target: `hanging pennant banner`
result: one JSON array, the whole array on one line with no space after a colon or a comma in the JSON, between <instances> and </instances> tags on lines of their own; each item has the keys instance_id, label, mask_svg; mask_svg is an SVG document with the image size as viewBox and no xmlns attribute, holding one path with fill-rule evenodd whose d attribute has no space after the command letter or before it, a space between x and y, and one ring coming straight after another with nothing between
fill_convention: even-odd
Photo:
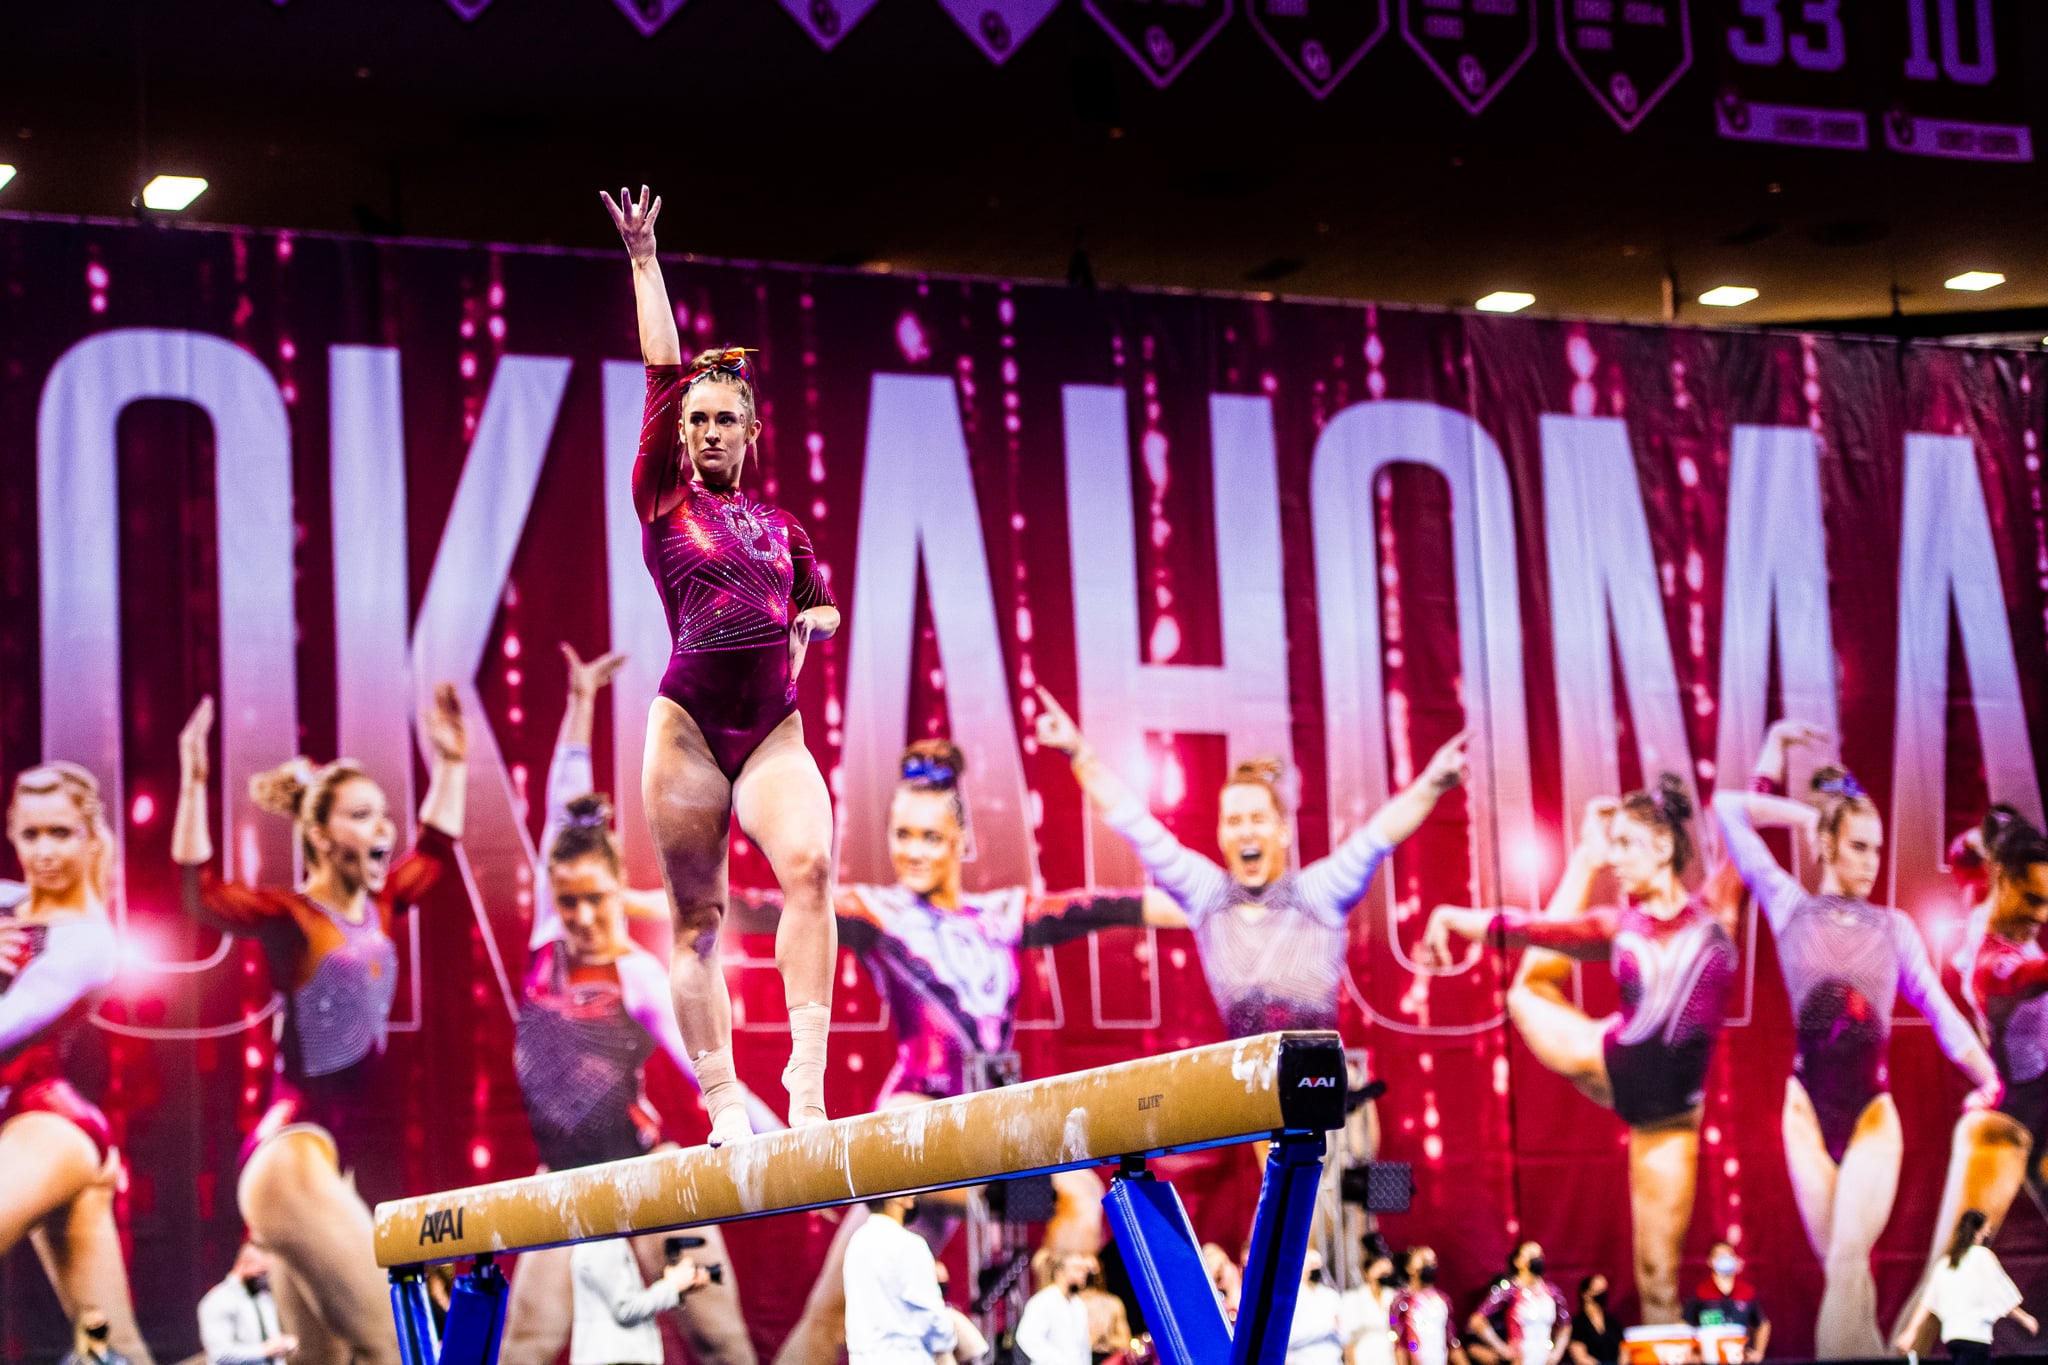
<instances>
[{"instance_id":1,"label":"hanging pennant banner","mask_svg":"<svg viewBox=\"0 0 2048 1365\"><path fill-rule=\"evenodd\" d=\"M1883 115L1885 142L1892 152L1971 160L2026 162L2033 160L2019 5L2009 0L1905 0L1888 67L1892 97Z\"/></svg>"},{"instance_id":2,"label":"hanging pennant banner","mask_svg":"<svg viewBox=\"0 0 2048 1365\"><path fill-rule=\"evenodd\" d=\"M872 9L877 0L780 0L781 4L823 50L831 51L841 38Z\"/></svg>"},{"instance_id":3,"label":"hanging pennant banner","mask_svg":"<svg viewBox=\"0 0 2048 1365\"><path fill-rule=\"evenodd\" d=\"M677 12L683 7L685 0L613 0L620 11L624 13L645 36L651 36Z\"/></svg>"},{"instance_id":4,"label":"hanging pennant banner","mask_svg":"<svg viewBox=\"0 0 2048 1365\"><path fill-rule=\"evenodd\" d=\"M1537 47L1536 0L1401 0L1401 33L1470 115L1480 113L1533 55Z\"/></svg>"},{"instance_id":5,"label":"hanging pennant banner","mask_svg":"<svg viewBox=\"0 0 2048 1365\"><path fill-rule=\"evenodd\" d=\"M1325 98L1367 52L1384 36L1389 27L1387 0L1251 0L1246 0L1248 19L1292 74L1318 99Z\"/></svg>"},{"instance_id":6,"label":"hanging pennant banner","mask_svg":"<svg viewBox=\"0 0 2048 1365\"><path fill-rule=\"evenodd\" d=\"M1737 0L1702 0L1705 19L1702 31L1703 61L1718 61L1722 81L1715 105L1716 131L1723 139L1844 150L1864 150L1869 144L1868 120L1862 106L1882 55L1875 7L1846 15L1840 6L1787 7L1746 5Z\"/></svg>"},{"instance_id":7,"label":"hanging pennant banner","mask_svg":"<svg viewBox=\"0 0 2048 1365\"><path fill-rule=\"evenodd\" d=\"M1234 0L1086 0L1085 8L1100 23L1157 87L1163 88L1173 80L1230 19ZM1305 0L1294 7L1305 8Z\"/></svg>"},{"instance_id":8,"label":"hanging pennant banner","mask_svg":"<svg viewBox=\"0 0 2048 1365\"><path fill-rule=\"evenodd\" d=\"M939 0L943 8L992 61L1000 65L1025 41L1057 6L1060 0Z\"/></svg>"},{"instance_id":9,"label":"hanging pennant banner","mask_svg":"<svg viewBox=\"0 0 2048 1365\"><path fill-rule=\"evenodd\" d=\"M492 0L446 0L447 4L465 21L474 21L489 5ZM275 3L282 5L287 0L275 0Z\"/></svg>"},{"instance_id":10,"label":"hanging pennant banner","mask_svg":"<svg viewBox=\"0 0 2048 1365\"><path fill-rule=\"evenodd\" d=\"M1556 7L1558 47L1574 72L1623 131L1632 131L1690 67L1693 58L1687 0L1571 0Z\"/></svg>"}]
</instances>

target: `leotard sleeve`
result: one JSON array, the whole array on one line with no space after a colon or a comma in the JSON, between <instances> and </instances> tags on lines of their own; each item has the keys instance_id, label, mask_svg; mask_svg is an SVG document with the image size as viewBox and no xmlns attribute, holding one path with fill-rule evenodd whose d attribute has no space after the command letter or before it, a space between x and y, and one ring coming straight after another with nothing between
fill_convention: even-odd
<instances>
[{"instance_id":1,"label":"leotard sleeve","mask_svg":"<svg viewBox=\"0 0 2048 1365\"><path fill-rule=\"evenodd\" d=\"M1028 948L1054 945L1087 935L1100 929L1143 925L1143 893L1101 894L1078 892L1065 895L1032 897L1027 904L1020 946Z\"/></svg>"},{"instance_id":2,"label":"leotard sleeve","mask_svg":"<svg viewBox=\"0 0 2048 1365\"><path fill-rule=\"evenodd\" d=\"M391 914L405 913L418 903L455 862L455 840L445 832L430 824L422 823L418 828L413 845L391 870L380 899Z\"/></svg>"},{"instance_id":3,"label":"leotard sleeve","mask_svg":"<svg viewBox=\"0 0 2048 1365\"><path fill-rule=\"evenodd\" d=\"M111 982L118 968L117 943L111 925L102 917L94 916L50 924L43 949L23 967L0 997L0 1054L4 1054L32 1038L63 1016L77 1001Z\"/></svg>"},{"instance_id":4,"label":"leotard sleeve","mask_svg":"<svg viewBox=\"0 0 2048 1365\"><path fill-rule=\"evenodd\" d=\"M1550 918L1515 909L1505 909L1496 913L1488 934L1489 941L1499 936L1509 948L1531 947L1551 950L1577 960L1596 961L1609 959L1620 916L1614 907L1597 907L1570 918Z\"/></svg>"},{"instance_id":5,"label":"leotard sleeve","mask_svg":"<svg viewBox=\"0 0 2048 1365\"><path fill-rule=\"evenodd\" d=\"M2048 957L2029 956L2017 946L1994 935L1987 935L1979 951L1972 974L1973 994L1978 1001L1986 1001L1995 996L2036 996L2048 991Z\"/></svg>"},{"instance_id":6,"label":"leotard sleeve","mask_svg":"<svg viewBox=\"0 0 2048 1365\"><path fill-rule=\"evenodd\" d=\"M1219 866L1186 848L1145 808L1140 798L1132 794L1105 813L1105 821L1128 840L1158 885L1187 913L1192 928L1229 900L1229 877Z\"/></svg>"},{"instance_id":7,"label":"leotard sleeve","mask_svg":"<svg viewBox=\"0 0 2048 1365\"><path fill-rule=\"evenodd\" d=\"M1712 802L1731 857L1744 881L1764 910L1775 934L1783 932L1784 926L1805 896L1804 889L1776 860L1755 829L1749 817L1746 792L1720 792Z\"/></svg>"},{"instance_id":8,"label":"leotard sleeve","mask_svg":"<svg viewBox=\"0 0 2048 1365\"><path fill-rule=\"evenodd\" d=\"M662 501L674 485L678 462L679 424L678 409L683 388L683 366L679 365L647 365L646 373L647 386L639 448L632 472L632 493L636 513L643 524L651 523L662 513Z\"/></svg>"},{"instance_id":9,"label":"leotard sleeve","mask_svg":"<svg viewBox=\"0 0 2048 1365\"><path fill-rule=\"evenodd\" d=\"M187 912L197 919L223 932L239 935L253 935L278 924L294 924L292 913L293 893L278 888L255 888L221 880L207 865L185 865L183 869L183 897Z\"/></svg>"},{"instance_id":10,"label":"leotard sleeve","mask_svg":"<svg viewBox=\"0 0 2048 1365\"><path fill-rule=\"evenodd\" d=\"M1304 869L1298 880L1306 909L1321 921L1341 928L1353 907L1363 898L1377 869L1392 849L1378 834L1371 820L1342 842L1335 851Z\"/></svg>"},{"instance_id":11,"label":"leotard sleeve","mask_svg":"<svg viewBox=\"0 0 2048 1365\"><path fill-rule=\"evenodd\" d=\"M812 542L806 530L796 519L785 512L793 569L791 600L795 614L818 607L836 607L836 600L820 572Z\"/></svg>"},{"instance_id":12,"label":"leotard sleeve","mask_svg":"<svg viewBox=\"0 0 2048 1365\"><path fill-rule=\"evenodd\" d=\"M590 746L570 743L556 746L547 775L545 792L546 814L535 863L533 883L533 923L528 944L530 951L564 936L558 912L547 890L547 872L550 853L567 821L567 804L572 800L594 790L594 771Z\"/></svg>"},{"instance_id":13,"label":"leotard sleeve","mask_svg":"<svg viewBox=\"0 0 2048 1365\"><path fill-rule=\"evenodd\" d=\"M1933 1029L1940 1048L1950 1060L1959 1063L1964 1056L1981 1045L1977 1033L1940 984L1918 929L1907 914L1895 909L1891 913L1891 931L1899 969L1900 993L1920 1012Z\"/></svg>"}]
</instances>

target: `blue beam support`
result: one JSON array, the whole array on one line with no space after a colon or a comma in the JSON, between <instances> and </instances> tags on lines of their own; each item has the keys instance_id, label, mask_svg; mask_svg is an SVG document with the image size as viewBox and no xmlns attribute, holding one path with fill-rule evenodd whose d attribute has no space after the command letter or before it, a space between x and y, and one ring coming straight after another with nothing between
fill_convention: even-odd
<instances>
[{"instance_id":1,"label":"blue beam support","mask_svg":"<svg viewBox=\"0 0 2048 1365\"><path fill-rule=\"evenodd\" d=\"M424 1271L421 1266L394 1268L390 1273L390 1295L398 1339L401 1365L437 1365L440 1350L425 1286Z\"/></svg>"},{"instance_id":2,"label":"blue beam support","mask_svg":"<svg viewBox=\"0 0 2048 1365\"><path fill-rule=\"evenodd\" d=\"M508 1281L490 1258L479 1258L473 1270L455 1281L438 1365L497 1365L507 1310Z\"/></svg>"},{"instance_id":3,"label":"blue beam support","mask_svg":"<svg viewBox=\"0 0 2048 1365\"><path fill-rule=\"evenodd\" d=\"M1322 1135L1289 1133L1272 1143L1266 1164L1243 1280L1241 1300L1229 1357L1232 1365L1283 1365L1303 1273L1302 1268L1312 1227L1325 1147Z\"/></svg>"},{"instance_id":4,"label":"blue beam support","mask_svg":"<svg viewBox=\"0 0 2048 1365\"><path fill-rule=\"evenodd\" d=\"M1199 1245L1180 1199L1170 1184L1156 1180L1139 1162L1126 1161L1103 1202L1161 1365L1218 1365L1229 1357L1231 1335L1202 1262Z\"/></svg>"}]
</instances>

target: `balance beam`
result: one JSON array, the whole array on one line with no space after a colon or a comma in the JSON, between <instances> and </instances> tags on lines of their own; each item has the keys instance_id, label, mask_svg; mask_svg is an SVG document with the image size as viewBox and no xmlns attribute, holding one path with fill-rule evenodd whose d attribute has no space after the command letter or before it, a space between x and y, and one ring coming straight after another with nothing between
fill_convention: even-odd
<instances>
[{"instance_id":1,"label":"balance beam","mask_svg":"<svg viewBox=\"0 0 2048 1365\"><path fill-rule=\"evenodd\" d=\"M1343 1126L1346 1077L1342 1044L1335 1033L1274 1033L752 1138L717 1148L702 1146L378 1204L375 1214L375 1253L380 1267L395 1268L848 1204L874 1198L976 1184L1297 1133L1316 1134Z\"/></svg>"}]
</instances>

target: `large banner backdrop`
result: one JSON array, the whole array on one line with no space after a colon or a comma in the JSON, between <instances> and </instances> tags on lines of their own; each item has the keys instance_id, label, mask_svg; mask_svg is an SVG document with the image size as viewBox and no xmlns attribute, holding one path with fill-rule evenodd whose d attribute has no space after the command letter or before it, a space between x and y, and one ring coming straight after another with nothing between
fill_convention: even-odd
<instances>
[{"instance_id":1,"label":"large banner backdrop","mask_svg":"<svg viewBox=\"0 0 2048 1365\"><path fill-rule=\"evenodd\" d=\"M848 624L805 668L801 710L838 804L843 880L889 882L882 821L901 744L943 730L964 744L977 850L969 885L1131 886L1143 875L1121 839L1091 822L1065 763L1032 743L1033 686L1047 685L1187 844L1213 851L1217 787L1234 757L1282 754L1298 776L1298 854L1319 857L1462 726L1476 731L1474 776L1390 862L1352 919L1343 1027L1387 1085L1385 1154L1415 1163L1419 1198L1388 1235L1439 1246L1461 1313L1517 1235L1541 1237L1560 1283L1603 1268L1631 1311L1625 1128L1535 1061L1505 1019L1499 957L1434 976L1410 952L1436 903L1539 905L1560 872L1583 802L1673 770L1701 795L1745 780L1768 722L1792 714L1829 727L1887 817L1885 868L1875 895L1910 912L1947 978L1963 910L1943 864L1945 843L2000 798L2040 818L2048 564L2040 456L2048 358L1989 351L671 261L667 271L686 342L758 346L766 428L754 487L806 521ZM222 870L264 884L294 876L291 831L247 802L247 776L293 753L355 755L411 808L425 772L410 716L434 680L454 680L473 719L465 865L403 929L387 1121L406 1134L413 1189L529 1173L536 1161L510 1064L513 992L524 964L538 798L565 692L557 642L632 655L599 713L598 780L621 795L636 877L655 880L637 799L645 709L669 649L627 493L643 388L622 256L4 219L0 235L0 777L60 756L100 773L119 816L123 972L99 1007L138 1310L162 1360L197 1348L192 1306L233 1255L236 1158L273 1056L276 995L260 954L185 919L169 854L178 725L203 693L221 700ZM1745 906L1728 1027L1709 1082L1687 1287L1715 1236L1738 1242L1778 1319L1774 1349L1807 1351L1822 1276L1791 1199L1778 1123L1794 1039L1769 929ZM1187 934L1124 929L1028 957L1019 1029L1028 1074L1046 1074L1217 1039L1222 1031ZM1877 1271L1887 1323L1924 1263L1964 1082L1904 1005L1890 1063L1904 1129L1904 1177ZM833 1228L790 1217L733 1231L741 1294L762 1347L787 1331ZM845 960L828 1082L836 1113L869 1104L892 1057L891 1021L852 957ZM742 1076L775 1103L788 1036L769 945L730 945ZM68 1333L28 1246L5 1263L0 1320L8 1360L55 1356ZM1190 1158L1184 1186L1203 1236L1239 1246L1257 1179L1247 1156ZM2048 1283L2048 1236L2022 1198L1999 1243L2024 1286ZM683 1141L704 1121L670 1072L654 1096ZM1616 1001L1606 967L1585 966L1576 987L1596 1014ZM742 841L734 884L772 884Z\"/></svg>"}]
</instances>

